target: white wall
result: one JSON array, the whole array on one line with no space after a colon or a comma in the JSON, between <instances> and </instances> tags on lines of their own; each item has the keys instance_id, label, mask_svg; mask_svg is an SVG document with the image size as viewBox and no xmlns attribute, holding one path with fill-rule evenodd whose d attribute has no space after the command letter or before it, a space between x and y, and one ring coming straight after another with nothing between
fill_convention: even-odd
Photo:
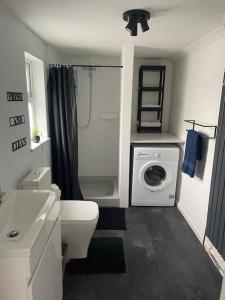
<instances>
[{"instance_id":1,"label":"white wall","mask_svg":"<svg viewBox=\"0 0 225 300\"><path fill-rule=\"evenodd\" d=\"M165 85L164 94L163 114L162 125L162 132L166 132L168 129L169 116L170 112L171 92L172 87L173 69L173 63L171 60L165 59L151 60L153 59L145 59L135 58L134 61L133 89L132 106L132 132L136 132L137 130L137 117L138 97L139 75L139 67L142 65L165 65L166 67ZM145 93L142 95L146 95L148 97L149 97L149 93Z\"/></svg>"},{"instance_id":2,"label":"white wall","mask_svg":"<svg viewBox=\"0 0 225 300\"><path fill-rule=\"evenodd\" d=\"M79 175L84 176L118 176L119 139L119 126L120 92L120 85L121 69L117 68L96 68L96 70L92 71L92 89L91 112L91 117L89 126L86 128L82 128L78 126L79 130ZM77 99L78 113L78 124L83 127L88 124L88 120L90 108L90 71L79 68L79 83ZM71 57L63 59L64 64L80 64L103 65L120 65L120 60L115 58L85 57ZM102 119L102 113L108 113L112 116L117 115L116 119Z\"/></svg>"},{"instance_id":3,"label":"white wall","mask_svg":"<svg viewBox=\"0 0 225 300\"><path fill-rule=\"evenodd\" d=\"M16 188L22 177L27 174L32 166L40 166L45 164L49 164L49 144L47 143L32 152L30 150L29 142L30 138L26 86L24 56L24 50L46 62L47 61L47 51L46 44L34 34L25 26L16 19L0 4L0 43L1 47L0 56L0 140L0 186L4 189ZM6 91L22 92L24 96L24 102L6 102ZM26 123L22 125L11 127L9 125L9 116L25 114ZM27 138L28 142L27 146L15 152L11 151L11 143L18 139L23 137ZM48 59L51 57L50 51L50 49Z\"/></svg>"},{"instance_id":4,"label":"white wall","mask_svg":"<svg viewBox=\"0 0 225 300\"><path fill-rule=\"evenodd\" d=\"M46 62L49 64L61 64L62 62L62 57L60 53L55 49L51 46L47 44L46 45Z\"/></svg>"},{"instance_id":5,"label":"white wall","mask_svg":"<svg viewBox=\"0 0 225 300\"><path fill-rule=\"evenodd\" d=\"M188 124L183 121L186 119L195 119L208 124L217 124L221 96L223 75L225 64L225 35L214 39L210 35L207 42L205 39L189 49L185 56L181 58L176 62L174 70L175 71L170 121L170 131L181 138L186 138L186 129L191 128ZM191 178L184 174L180 174L178 184L180 186L178 207L186 218L199 239L202 240L204 235L207 218L209 195L215 143L215 140L204 140L203 159L197 166L197 170L195 178ZM203 132L212 136L212 131L205 129Z\"/></svg>"},{"instance_id":6,"label":"white wall","mask_svg":"<svg viewBox=\"0 0 225 300\"><path fill-rule=\"evenodd\" d=\"M119 185L120 207L129 207L129 176L130 154L130 145L131 123L131 111L132 103L133 81L133 75L134 53L134 45L127 45L123 47L122 56L122 62L123 68L121 80L121 91L120 114L120 133L119 156Z\"/></svg>"}]
</instances>

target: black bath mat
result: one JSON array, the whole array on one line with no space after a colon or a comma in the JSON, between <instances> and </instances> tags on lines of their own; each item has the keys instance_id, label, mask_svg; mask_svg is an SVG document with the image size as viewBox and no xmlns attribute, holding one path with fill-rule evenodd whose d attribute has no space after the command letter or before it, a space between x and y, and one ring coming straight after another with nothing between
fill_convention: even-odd
<instances>
[{"instance_id":1,"label":"black bath mat","mask_svg":"<svg viewBox=\"0 0 225 300\"><path fill-rule=\"evenodd\" d=\"M126 273L126 267L124 255L123 242L122 238L116 237L111 238L92 238L89 248L88 257L83 259L74 259L67 263L66 270L66 274L69 275L81 273Z\"/></svg>"},{"instance_id":2,"label":"black bath mat","mask_svg":"<svg viewBox=\"0 0 225 300\"><path fill-rule=\"evenodd\" d=\"M99 230L126 230L126 221L125 208L111 207L99 207L99 218L96 229Z\"/></svg>"}]
</instances>

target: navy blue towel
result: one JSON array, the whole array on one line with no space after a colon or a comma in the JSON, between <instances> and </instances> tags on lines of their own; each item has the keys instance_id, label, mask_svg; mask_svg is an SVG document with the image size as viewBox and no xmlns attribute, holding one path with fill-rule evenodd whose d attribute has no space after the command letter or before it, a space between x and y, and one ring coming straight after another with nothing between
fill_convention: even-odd
<instances>
[{"instance_id":1,"label":"navy blue towel","mask_svg":"<svg viewBox=\"0 0 225 300\"><path fill-rule=\"evenodd\" d=\"M194 177L195 173L196 163L197 160L201 160L202 152L202 138L200 134L197 131L193 130L188 130L184 159L181 169L182 171L183 172L187 174L191 177Z\"/></svg>"}]
</instances>

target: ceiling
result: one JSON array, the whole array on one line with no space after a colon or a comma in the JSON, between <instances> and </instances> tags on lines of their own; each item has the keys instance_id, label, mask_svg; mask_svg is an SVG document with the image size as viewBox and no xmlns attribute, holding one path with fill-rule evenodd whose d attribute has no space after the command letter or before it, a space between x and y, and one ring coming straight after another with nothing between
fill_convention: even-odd
<instances>
[{"instance_id":1,"label":"ceiling","mask_svg":"<svg viewBox=\"0 0 225 300\"><path fill-rule=\"evenodd\" d=\"M54 46L63 54L68 56L79 55L120 55L123 44L133 44L145 50L139 51L139 57L171 57L181 50L223 24L223 16L225 12L225 0L47 0L0 0L13 14L47 42ZM126 24L122 18L122 14L126 10L135 8L146 9L151 11L150 30L144 33L141 32L137 37L131 37L128 32L124 29Z\"/></svg>"}]
</instances>

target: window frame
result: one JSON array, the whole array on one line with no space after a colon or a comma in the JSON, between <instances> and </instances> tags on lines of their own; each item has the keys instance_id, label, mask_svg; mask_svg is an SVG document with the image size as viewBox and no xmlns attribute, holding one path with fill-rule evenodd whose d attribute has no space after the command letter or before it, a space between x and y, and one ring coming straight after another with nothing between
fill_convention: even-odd
<instances>
[{"instance_id":1,"label":"window frame","mask_svg":"<svg viewBox=\"0 0 225 300\"><path fill-rule=\"evenodd\" d=\"M31 60L25 59L25 67L26 77L27 93L28 105L28 109L30 125L30 133L32 139L32 130L36 128L35 109L35 103L33 85L33 75L32 62ZM29 69L27 73L27 65L29 65ZM28 91L28 87L29 85L29 89ZM29 77L29 82L28 80Z\"/></svg>"}]
</instances>

